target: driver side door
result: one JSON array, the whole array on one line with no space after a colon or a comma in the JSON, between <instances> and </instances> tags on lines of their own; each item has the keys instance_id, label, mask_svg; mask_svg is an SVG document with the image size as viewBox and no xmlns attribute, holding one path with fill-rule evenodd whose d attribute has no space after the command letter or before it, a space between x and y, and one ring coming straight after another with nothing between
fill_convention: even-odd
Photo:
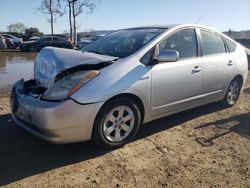
<instances>
[{"instance_id":1,"label":"driver side door","mask_svg":"<svg viewBox=\"0 0 250 188\"><path fill-rule=\"evenodd\" d=\"M202 61L198 54L198 50L196 33L194 28L188 28L177 31L159 43L156 49L158 49L159 53L164 50L176 50L179 54L179 60L176 62L164 62L158 63L153 66L151 70L152 81L151 88L151 115L154 116L183 110L194 106L200 103L200 96L202 93Z\"/></svg>"}]
</instances>

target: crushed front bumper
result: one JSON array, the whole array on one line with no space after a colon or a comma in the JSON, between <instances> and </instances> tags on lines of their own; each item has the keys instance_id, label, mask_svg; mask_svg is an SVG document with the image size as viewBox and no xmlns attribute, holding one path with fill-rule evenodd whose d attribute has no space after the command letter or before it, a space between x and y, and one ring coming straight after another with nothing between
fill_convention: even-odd
<instances>
[{"instance_id":1,"label":"crushed front bumper","mask_svg":"<svg viewBox=\"0 0 250 188\"><path fill-rule=\"evenodd\" d=\"M54 143L70 143L91 140L92 130L95 118L99 110L104 102L82 105L70 99L62 102L52 102L41 100L25 94L22 92L24 83L22 79L16 83L12 89L11 99L12 113L12 117L16 124L20 127L34 135L44 140Z\"/></svg>"}]
</instances>

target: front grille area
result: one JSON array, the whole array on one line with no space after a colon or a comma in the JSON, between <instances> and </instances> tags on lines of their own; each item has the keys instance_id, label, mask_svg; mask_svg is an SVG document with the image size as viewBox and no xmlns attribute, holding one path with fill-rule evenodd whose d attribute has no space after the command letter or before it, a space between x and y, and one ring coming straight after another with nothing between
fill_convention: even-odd
<instances>
[{"instance_id":1,"label":"front grille area","mask_svg":"<svg viewBox=\"0 0 250 188\"><path fill-rule=\"evenodd\" d=\"M16 116L15 116L18 120L19 121L23 124L30 129L32 129L34 131L44 135L44 132L40 130L40 129L33 125L27 122Z\"/></svg>"}]
</instances>

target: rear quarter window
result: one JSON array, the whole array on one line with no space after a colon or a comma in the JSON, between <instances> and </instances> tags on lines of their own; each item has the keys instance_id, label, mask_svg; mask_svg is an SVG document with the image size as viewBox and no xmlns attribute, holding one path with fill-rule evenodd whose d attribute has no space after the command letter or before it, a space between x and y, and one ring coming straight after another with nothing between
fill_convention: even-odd
<instances>
[{"instance_id":1,"label":"rear quarter window","mask_svg":"<svg viewBox=\"0 0 250 188\"><path fill-rule=\"evenodd\" d=\"M229 50L229 52L234 52L236 48L236 44L232 41L226 38L224 38L224 39Z\"/></svg>"}]
</instances>

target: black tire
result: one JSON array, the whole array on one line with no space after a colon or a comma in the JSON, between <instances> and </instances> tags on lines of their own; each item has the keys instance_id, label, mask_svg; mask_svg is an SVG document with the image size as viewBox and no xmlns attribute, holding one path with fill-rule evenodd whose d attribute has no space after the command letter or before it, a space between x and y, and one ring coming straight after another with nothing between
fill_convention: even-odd
<instances>
[{"instance_id":1,"label":"black tire","mask_svg":"<svg viewBox=\"0 0 250 188\"><path fill-rule=\"evenodd\" d=\"M134 101L128 98L117 98L107 102L101 109L98 113L96 117L92 133L92 137L95 143L102 147L110 149L120 147L127 143L135 136L138 131L140 125L141 119L141 115L139 110L137 106ZM108 120L111 114L114 122ZM129 117L134 117L126 121ZM124 108L123 113L120 109ZM122 116L119 116L119 113L122 113ZM122 129L126 127L127 133L125 129ZM112 130L112 131L107 130L109 129ZM116 135L121 134L118 136Z\"/></svg>"},{"instance_id":2,"label":"black tire","mask_svg":"<svg viewBox=\"0 0 250 188\"><path fill-rule=\"evenodd\" d=\"M226 107L232 107L237 101L239 97L242 85L242 83L240 79L236 78L232 80L229 85L226 93L224 99L220 102Z\"/></svg>"}]
</instances>

